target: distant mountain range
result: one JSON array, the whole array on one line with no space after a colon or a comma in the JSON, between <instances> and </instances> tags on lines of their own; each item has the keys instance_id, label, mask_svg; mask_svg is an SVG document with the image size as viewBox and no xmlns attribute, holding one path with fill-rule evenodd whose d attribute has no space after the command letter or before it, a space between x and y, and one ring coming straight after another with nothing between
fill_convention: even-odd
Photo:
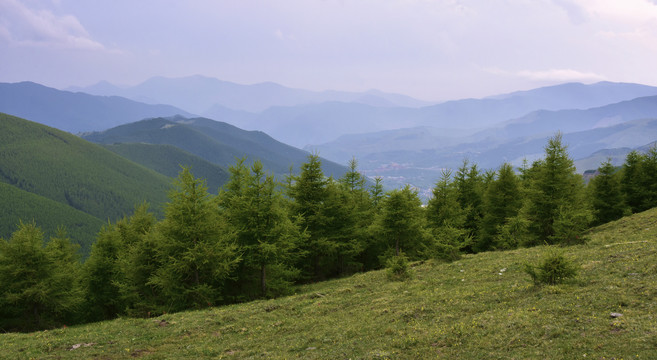
<instances>
[{"instance_id":1,"label":"distant mountain range","mask_svg":"<svg viewBox=\"0 0 657 360\"><path fill-rule=\"evenodd\" d=\"M63 91L30 82L22 82L18 83L0 83L0 111L9 114L41 123L62 130L74 133L87 131L100 130L150 117L179 115L192 116L187 112L169 105L150 105L115 96L93 96L88 94Z\"/></svg>"},{"instance_id":2,"label":"distant mountain range","mask_svg":"<svg viewBox=\"0 0 657 360\"><path fill-rule=\"evenodd\" d=\"M170 104L200 115L209 116L217 107L221 107L252 112L260 112L275 106L293 106L336 101L342 102L367 104L379 107L419 107L432 104L403 95L386 93L375 90L362 92L326 91L311 91L286 87L275 83L269 82L247 85L240 84L198 75L188 77L176 78L153 77L138 85L127 87L119 87L104 81L88 87L73 87L66 90L84 92L90 94L108 96L120 96L142 102L154 104Z\"/></svg>"},{"instance_id":3,"label":"distant mountain range","mask_svg":"<svg viewBox=\"0 0 657 360\"><path fill-rule=\"evenodd\" d=\"M246 113L223 108L208 116L216 120L224 121L245 129L260 130L265 132L278 140L299 147L327 143L335 140L341 136L420 127L431 127L441 129L459 129L473 132L496 126L501 122L522 117L533 111L546 110L586 109L657 94L657 87L634 84L602 82L588 85L574 83L564 84L481 99L464 99L418 108L399 107L385 108L360 103L328 102L296 106L279 106L268 109L258 114Z\"/></svg>"}]
</instances>

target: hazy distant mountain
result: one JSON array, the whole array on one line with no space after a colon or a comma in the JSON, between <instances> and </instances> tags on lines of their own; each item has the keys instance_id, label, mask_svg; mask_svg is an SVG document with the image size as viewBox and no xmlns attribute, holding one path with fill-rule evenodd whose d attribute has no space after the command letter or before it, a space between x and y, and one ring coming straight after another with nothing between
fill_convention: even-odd
<instances>
[{"instance_id":1,"label":"hazy distant mountain","mask_svg":"<svg viewBox=\"0 0 657 360\"><path fill-rule=\"evenodd\" d=\"M385 107L416 107L425 106L432 103L419 100L403 95L386 93L375 90L364 92L320 91L311 91L286 87L275 83L269 82L247 85L240 84L197 75L179 78L153 77L138 85L122 88L103 82L87 87L76 87L71 89L98 95L116 95L151 103L170 104L204 116L213 117L212 108L216 105L227 108L252 112L259 112L274 106L292 106L334 101L362 103Z\"/></svg>"},{"instance_id":2,"label":"hazy distant mountain","mask_svg":"<svg viewBox=\"0 0 657 360\"><path fill-rule=\"evenodd\" d=\"M502 123L498 129L486 130L477 135L484 137L493 137L501 139L505 139L523 136L533 136L552 133L558 130L565 132L581 131L620 124L628 120L657 117L657 96L649 96L584 110L536 111L519 118Z\"/></svg>"},{"instance_id":3,"label":"hazy distant mountain","mask_svg":"<svg viewBox=\"0 0 657 360\"><path fill-rule=\"evenodd\" d=\"M132 143L165 144L171 145L225 168L235 163L237 158L247 157L249 162L256 160L261 160L266 169L278 175L287 175L291 165L298 171L300 165L305 162L309 153L279 142L264 133L257 131L246 131L231 125L204 118L197 118L189 119L181 117L173 118L153 118L119 126L105 131L86 134L82 137L90 141L102 144ZM324 159L323 168L326 174L339 177L346 171L345 167Z\"/></svg>"},{"instance_id":4,"label":"hazy distant mountain","mask_svg":"<svg viewBox=\"0 0 657 360\"><path fill-rule=\"evenodd\" d=\"M190 116L187 112L169 105L150 105L119 97L96 96L83 93L75 93L67 91L63 91L30 82L22 82L18 83L0 83L0 111L9 114L28 119L53 127L73 133L87 131L100 130L149 117L181 115Z\"/></svg>"},{"instance_id":5,"label":"hazy distant mountain","mask_svg":"<svg viewBox=\"0 0 657 360\"><path fill-rule=\"evenodd\" d=\"M378 152L383 154L375 157L384 161L386 154L397 152L395 161L405 163L413 160L417 151L433 151L460 144L459 152L479 153L494 146L501 145L513 139L538 138L542 139L553 134L557 131L568 133L608 127L617 124L621 124L629 120L648 118L657 118L657 96L649 96L584 110L534 111L522 117L501 123L499 127L486 129L473 134L463 131L459 132L427 127L412 128L345 136L328 143L305 147L318 151L329 159L343 163L353 156L365 159ZM633 141L629 145L638 146L644 143ZM404 153L408 154L408 158L400 156ZM443 166L437 160L435 165Z\"/></svg>"},{"instance_id":6,"label":"hazy distant mountain","mask_svg":"<svg viewBox=\"0 0 657 360\"><path fill-rule=\"evenodd\" d=\"M584 109L632 99L642 96L657 95L657 87L633 84L603 82L590 85L571 83L481 99L468 99L452 101L420 108L383 108L362 104L335 102L289 107L275 107L254 116L234 113L224 114L224 120L244 128L264 131L276 139L295 146L303 147L309 144L321 144L332 141L343 135L357 134L426 126L445 129L482 129L491 127L504 121L521 117L533 111L542 110Z\"/></svg>"},{"instance_id":7,"label":"hazy distant mountain","mask_svg":"<svg viewBox=\"0 0 657 360\"><path fill-rule=\"evenodd\" d=\"M657 145L657 140L642 146L632 148L628 147L612 148L606 148L595 152L587 157L575 160L575 165L578 171L581 172L588 170L595 170L604 162L609 158L614 166L620 166L625 162L627 154L634 150L643 153L645 153Z\"/></svg>"}]
</instances>

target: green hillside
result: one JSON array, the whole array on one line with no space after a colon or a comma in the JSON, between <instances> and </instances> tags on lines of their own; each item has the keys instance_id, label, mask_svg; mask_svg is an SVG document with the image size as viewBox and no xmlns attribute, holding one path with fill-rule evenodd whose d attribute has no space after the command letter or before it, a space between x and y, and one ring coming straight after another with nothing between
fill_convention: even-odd
<instances>
[{"instance_id":1,"label":"green hillside","mask_svg":"<svg viewBox=\"0 0 657 360\"><path fill-rule=\"evenodd\" d=\"M140 143L120 143L122 144L102 145L107 149L125 158L142 165L166 176L175 178L181 170L181 166L186 166L190 167L195 176L206 180L209 191L216 194L219 188L228 180L229 176L228 172L223 168L171 145L160 145Z\"/></svg>"},{"instance_id":2,"label":"green hillside","mask_svg":"<svg viewBox=\"0 0 657 360\"><path fill-rule=\"evenodd\" d=\"M424 262L414 264L412 278L405 282L390 282L382 271L359 274L348 278L300 287L295 295L278 299L166 315L150 319L124 319L27 334L0 334L0 347L7 358L71 359L78 358L126 359L139 357L144 359L287 358L322 359L416 359L420 358L469 359L653 359L657 342L657 323L654 318L657 305L657 208L590 230L587 244L560 249L542 247L468 255L453 263ZM535 286L523 269L526 263L533 263L555 250L560 251L580 267L575 279L560 285Z\"/></svg>"},{"instance_id":3,"label":"green hillside","mask_svg":"<svg viewBox=\"0 0 657 360\"><path fill-rule=\"evenodd\" d=\"M174 146L204 159L210 162L225 168L235 163L236 158L248 157L249 163L259 159L267 170L279 175L287 175L292 164L298 172L300 164L307 160L308 152L284 144L259 131L246 131L231 125L204 118L187 119L182 117L173 118L159 118L147 119L133 123L119 126L105 131L86 134L82 137L90 141L101 144L135 143L166 144ZM322 164L324 172L337 178L342 176L348 168L323 159Z\"/></svg>"},{"instance_id":4,"label":"green hillside","mask_svg":"<svg viewBox=\"0 0 657 360\"><path fill-rule=\"evenodd\" d=\"M145 200L153 204L152 208L157 212L166 200L166 192L170 187L171 179L121 157L103 148L65 132L26 120L0 113L0 181L24 190L70 206L100 219L116 219L132 211L135 205Z\"/></svg>"},{"instance_id":5,"label":"green hillside","mask_svg":"<svg viewBox=\"0 0 657 360\"><path fill-rule=\"evenodd\" d=\"M64 226L72 242L80 245L80 253L86 257L89 253L91 245L102 226L105 222L97 218L64 204L17 188L5 183L0 183L0 220L0 238L8 239L15 230L20 221L27 222L34 220L41 228L47 237L55 235L59 226Z\"/></svg>"}]
</instances>

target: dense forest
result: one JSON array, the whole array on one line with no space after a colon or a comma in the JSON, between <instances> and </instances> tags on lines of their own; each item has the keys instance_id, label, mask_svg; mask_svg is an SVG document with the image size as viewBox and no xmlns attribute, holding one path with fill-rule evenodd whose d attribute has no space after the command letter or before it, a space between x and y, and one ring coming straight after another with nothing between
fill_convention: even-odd
<instances>
[{"instance_id":1,"label":"dense forest","mask_svg":"<svg viewBox=\"0 0 657 360\"><path fill-rule=\"evenodd\" d=\"M577 173L559 133L549 140L542 159L515 169L507 163L495 171L484 171L466 161L455 172L445 171L434 187L432 199L423 207L416 191L408 186L385 192L379 178L369 187L353 159L348 172L338 180L324 175L318 155L310 155L298 175L290 175L280 183L258 161L247 167L245 159L236 162L230 169L230 179L215 196L209 192L204 180L197 178L185 167L175 180L162 220L158 220L146 203L138 205L130 216L104 226L98 234L88 259L82 264L63 227L47 241L35 222L20 223L10 239L0 241L0 330L23 331L129 316L144 317L184 310L279 296L293 291L295 284L313 282L422 259L456 260L462 254L547 244L571 244L584 242L587 228L657 206L657 148L645 154L631 152L620 169L606 161L587 185Z\"/></svg>"}]
</instances>

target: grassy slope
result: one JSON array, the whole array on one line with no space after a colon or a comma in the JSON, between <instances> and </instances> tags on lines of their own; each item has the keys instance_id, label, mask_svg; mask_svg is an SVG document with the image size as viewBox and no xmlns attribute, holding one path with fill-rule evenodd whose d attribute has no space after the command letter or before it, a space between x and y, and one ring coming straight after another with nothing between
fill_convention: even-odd
<instances>
[{"instance_id":1,"label":"grassy slope","mask_svg":"<svg viewBox=\"0 0 657 360\"><path fill-rule=\"evenodd\" d=\"M101 219L115 219L131 212L135 205L145 200L151 202L153 210L157 211L167 199L166 195L171 183L171 179L125 159L103 148L65 132L26 120L0 113L0 181L13 185L21 189L65 204Z\"/></svg>"},{"instance_id":2,"label":"grassy slope","mask_svg":"<svg viewBox=\"0 0 657 360\"><path fill-rule=\"evenodd\" d=\"M230 175L227 170L217 165L211 163L199 157L171 145L162 145L138 143L121 143L123 144L102 145L107 149L125 158L135 162L166 176L174 178L178 175L181 170L181 166L190 166L191 170L195 177L205 179L208 187L208 191L216 194L221 186L228 181Z\"/></svg>"},{"instance_id":3,"label":"grassy slope","mask_svg":"<svg viewBox=\"0 0 657 360\"><path fill-rule=\"evenodd\" d=\"M80 253L86 257L89 253L91 246L98 232L105 223L97 218L66 205L35 194L30 193L7 184L0 182L0 204L10 204L10 206L0 206L0 237L8 239L17 228L20 221L27 222L34 220L39 227L44 231L46 239L55 235L59 226L64 226L72 242L80 245Z\"/></svg>"},{"instance_id":4,"label":"grassy slope","mask_svg":"<svg viewBox=\"0 0 657 360\"><path fill-rule=\"evenodd\" d=\"M534 287L522 269L524 263L534 262L552 249L544 247L471 255L451 264L428 262L415 266L413 279L406 282L388 282L383 272L370 272L343 279L301 287L296 295L278 299L167 315L154 319L124 319L36 333L0 335L0 347L8 358L91 358L114 359L139 357L146 359L193 358L298 358L314 359L379 358L412 359L418 358L509 359L543 358L642 359L654 358L657 345L657 260L657 208L592 230L588 244L565 248L567 255L582 267L577 280L562 285ZM92 344L73 350L67 350L75 344ZM612 319L611 312L623 313L623 317Z\"/></svg>"}]
</instances>

